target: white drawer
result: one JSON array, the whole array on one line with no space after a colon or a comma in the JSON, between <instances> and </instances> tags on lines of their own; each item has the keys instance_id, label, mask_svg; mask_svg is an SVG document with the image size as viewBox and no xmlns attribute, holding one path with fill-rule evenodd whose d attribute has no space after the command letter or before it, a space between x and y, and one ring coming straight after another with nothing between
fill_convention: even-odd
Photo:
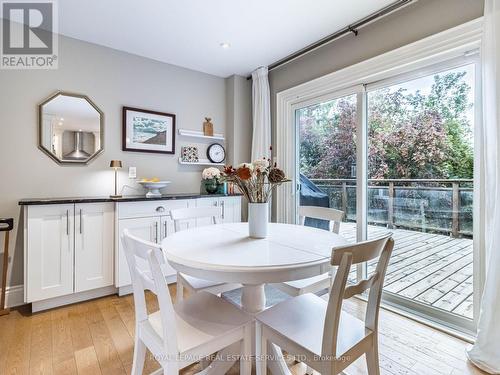
<instances>
[{"instance_id":1,"label":"white drawer","mask_svg":"<svg viewBox=\"0 0 500 375\"><path fill-rule=\"evenodd\" d=\"M193 206L195 204L195 200L191 199L183 199L179 200L161 200L149 201L127 202L121 202L117 203L118 219L132 218L137 217L149 217L170 215L169 214L170 209L184 208L188 208L191 201Z\"/></svg>"}]
</instances>

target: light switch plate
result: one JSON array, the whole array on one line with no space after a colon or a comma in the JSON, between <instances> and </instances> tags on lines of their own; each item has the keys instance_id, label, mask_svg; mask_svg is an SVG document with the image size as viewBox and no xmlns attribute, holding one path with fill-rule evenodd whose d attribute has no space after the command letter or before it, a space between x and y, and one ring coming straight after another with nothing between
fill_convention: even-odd
<instances>
[{"instance_id":1,"label":"light switch plate","mask_svg":"<svg viewBox=\"0 0 500 375\"><path fill-rule=\"evenodd\" d=\"M137 168L135 167L129 167L129 179L136 179L137 177Z\"/></svg>"}]
</instances>

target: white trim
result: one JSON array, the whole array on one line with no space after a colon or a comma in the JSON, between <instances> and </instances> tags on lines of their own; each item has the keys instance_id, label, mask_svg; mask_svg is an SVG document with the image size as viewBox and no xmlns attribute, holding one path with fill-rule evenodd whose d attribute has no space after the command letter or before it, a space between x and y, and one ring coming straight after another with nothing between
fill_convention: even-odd
<instances>
[{"instance_id":1,"label":"white trim","mask_svg":"<svg viewBox=\"0 0 500 375\"><path fill-rule=\"evenodd\" d=\"M15 286L11 286L6 288L6 300L5 304L7 308L10 308L20 306L24 304L24 289L23 285L17 285Z\"/></svg>"},{"instance_id":2,"label":"white trim","mask_svg":"<svg viewBox=\"0 0 500 375\"><path fill-rule=\"evenodd\" d=\"M297 189L297 182L295 178L296 161L295 154L295 128L291 125L295 124L293 108L296 104L319 98L357 85L375 82L462 56L473 50L481 48L482 25L484 21L480 18L445 31L362 62L278 93L277 97L276 120L277 133L276 140L276 160L288 176L294 176L291 184L283 184L277 191L276 197L277 207L277 222L295 223L295 204Z\"/></svg>"},{"instance_id":3,"label":"white trim","mask_svg":"<svg viewBox=\"0 0 500 375\"><path fill-rule=\"evenodd\" d=\"M112 286L105 287L83 292L70 294L64 296L56 297L44 300L32 302L32 313L36 312L62 306L93 299L110 295L117 293L117 288Z\"/></svg>"},{"instance_id":4,"label":"white trim","mask_svg":"<svg viewBox=\"0 0 500 375\"><path fill-rule=\"evenodd\" d=\"M473 306L474 328L476 330L478 326L486 273L485 244L485 226L483 214L485 205L484 196L484 157L483 152L478 151L482 150L483 130L483 114L482 65L481 60L479 56L476 62L475 79L476 86L475 87L474 142L474 167L473 216L473 234L474 238L473 245Z\"/></svg>"},{"instance_id":5,"label":"white trim","mask_svg":"<svg viewBox=\"0 0 500 375\"><path fill-rule=\"evenodd\" d=\"M203 139L210 140L214 140L225 141L225 139L224 134L214 133L213 136L209 136L205 135L202 131L197 131L185 129L178 129L178 134L187 137Z\"/></svg>"}]
</instances>

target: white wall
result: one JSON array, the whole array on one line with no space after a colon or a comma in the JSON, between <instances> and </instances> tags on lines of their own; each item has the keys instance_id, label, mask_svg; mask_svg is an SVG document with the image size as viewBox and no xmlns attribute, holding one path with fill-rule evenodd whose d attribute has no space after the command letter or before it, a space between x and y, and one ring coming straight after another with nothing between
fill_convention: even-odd
<instances>
[{"instance_id":1,"label":"white wall","mask_svg":"<svg viewBox=\"0 0 500 375\"><path fill-rule=\"evenodd\" d=\"M52 71L45 70L13 71L0 70L0 217L14 217L18 225L21 211L17 203L19 199L35 197L106 196L113 192L113 174L109 167L109 160L121 159L125 166L136 166L138 176L154 176L172 181L169 192L199 192L201 168L193 166L180 166L177 161L182 141L178 135L176 142L176 155L121 152L122 106L130 106L177 114L177 128L201 130L205 115L213 119L215 133L226 133L226 91L224 79L162 63L65 37L59 37L59 69ZM105 152L87 166L59 166L37 148L37 104L58 89L88 95L105 114ZM23 283L22 232L16 224L10 249L12 259L8 281L9 286ZM121 183L129 183L125 167L121 175Z\"/></svg>"}]
</instances>

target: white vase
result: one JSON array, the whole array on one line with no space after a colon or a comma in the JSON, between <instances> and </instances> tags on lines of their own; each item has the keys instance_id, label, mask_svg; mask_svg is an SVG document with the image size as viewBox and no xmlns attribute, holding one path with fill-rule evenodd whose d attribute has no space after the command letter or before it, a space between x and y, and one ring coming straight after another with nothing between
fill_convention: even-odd
<instances>
[{"instance_id":1,"label":"white vase","mask_svg":"<svg viewBox=\"0 0 500 375\"><path fill-rule=\"evenodd\" d=\"M261 239L267 237L269 216L269 208L268 203L248 203L248 213L249 233L249 237Z\"/></svg>"}]
</instances>

